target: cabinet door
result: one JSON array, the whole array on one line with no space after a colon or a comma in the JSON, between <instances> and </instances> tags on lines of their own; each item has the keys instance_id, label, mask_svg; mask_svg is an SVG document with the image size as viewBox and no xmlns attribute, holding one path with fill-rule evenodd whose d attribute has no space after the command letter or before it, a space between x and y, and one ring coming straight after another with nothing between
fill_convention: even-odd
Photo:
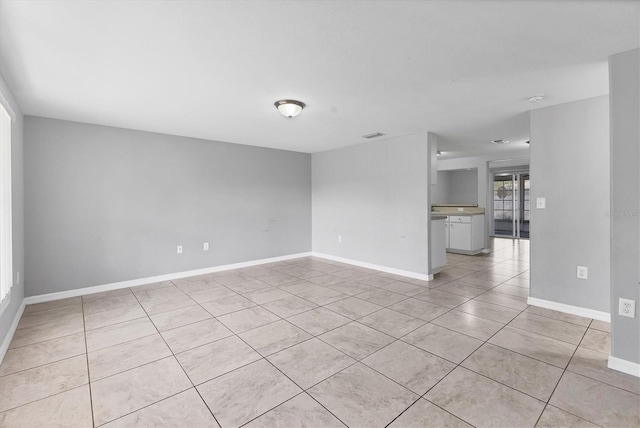
<instances>
[{"instance_id":1,"label":"cabinet door","mask_svg":"<svg viewBox=\"0 0 640 428\"><path fill-rule=\"evenodd\" d=\"M456 249L471 251L471 224L467 223L451 223L449 230L449 248Z\"/></svg>"}]
</instances>

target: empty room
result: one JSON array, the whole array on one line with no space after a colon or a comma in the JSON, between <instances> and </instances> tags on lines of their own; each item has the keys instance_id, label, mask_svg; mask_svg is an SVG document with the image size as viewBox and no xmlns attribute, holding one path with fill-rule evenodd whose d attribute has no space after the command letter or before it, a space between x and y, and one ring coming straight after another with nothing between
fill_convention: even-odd
<instances>
[{"instance_id":1,"label":"empty room","mask_svg":"<svg viewBox=\"0 0 640 428\"><path fill-rule=\"evenodd\" d=\"M639 427L640 419L640 0L346 0L342 1L228 0L0 0L0 427L174 427L178 428L295 427Z\"/></svg>"}]
</instances>

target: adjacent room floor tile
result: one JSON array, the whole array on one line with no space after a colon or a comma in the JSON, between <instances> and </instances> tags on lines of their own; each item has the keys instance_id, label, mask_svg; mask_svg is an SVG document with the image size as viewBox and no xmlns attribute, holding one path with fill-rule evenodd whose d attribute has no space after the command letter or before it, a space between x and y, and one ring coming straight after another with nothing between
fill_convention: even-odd
<instances>
[{"instance_id":1,"label":"adjacent room floor tile","mask_svg":"<svg viewBox=\"0 0 640 428\"><path fill-rule=\"evenodd\" d=\"M565 368L569 362L577 346L528 331L507 326L489 340L490 343L525 355L556 366L561 368Z\"/></svg>"},{"instance_id":2,"label":"adjacent room floor tile","mask_svg":"<svg viewBox=\"0 0 640 428\"><path fill-rule=\"evenodd\" d=\"M91 352L111 346L157 333L157 329L147 317L144 317L116 324L113 324L86 332L86 340L87 350Z\"/></svg>"},{"instance_id":3,"label":"adjacent room floor tile","mask_svg":"<svg viewBox=\"0 0 640 428\"><path fill-rule=\"evenodd\" d=\"M258 306L220 316L217 319L234 332L239 333L271 323L280 320L278 316L261 307Z\"/></svg>"},{"instance_id":4,"label":"adjacent room floor tile","mask_svg":"<svg viewBox=\"0 0 640 428\"><path fill-rule=\"evenodd\" d=\"M142 427L167 428L180 427L218 428L219 426L201 398L195 389L192 388L151 405L108 423L102 426L105 428L119 428Z\"/></svg>"},{"instance_id":5,"label":"adjacent room floor tile","mask_svg":"<svg viewBox=\"0 0 640 428\"><path fill-rule=\"evenodd\" d=\"M482 345L482 341L460 333L432 324L426 324L415 331L402 338L402 340L455 363L460 363L475 350Z\"/></svg>"},{"instance_id":6,"label":"adjacent room floor tile","mask_svg":"<svg viewBox=\"0 0 640 428\"><path fill-rule=\"evenodd\" d=\"M317 305L299 297L290 295L287 297L264 304L262 306L272 312L281 317L286 318L318 307Z\"/></svg>"},{"instance_id":7,"label":"adjacent room floor tile","mask_svg":"<svg viewBox=\"0 0 640 428\"><path fill-rule=\"evenodd\" d=\"M0 414L0 426L9 428L16 427L32 427L65 428L69 427L80 428L93 428L89 388L88 384L31 403Z\"/></svg>"},{"instance_id":8,"label":"adjacent room floor tile","mask_svg":"<svg viewBox=\"0 0 640 428\"><path fill-rule=\"evenodd\" d=\"M263 304L285 298L292 295L278 288L274 287L269 288L251 292L244 294L244 298L245 297L257 304L263 305Z\"/></svg>"},{"instance_id":9,"label":"adjacent room floor tile","mask_svg":"<svg viewBox=\"0 0 640 428\"><path fill-rule=\"evenodd\" d=\"M351 319L355 320L365 316L383 308L382 306L354 297L351 297L326 305L326 308L331 310Z\"/></svg>"},{"instance_id":10,"label":"adjacent room floor tile","mask_svg":"<svg viewBox=\"0 0 640 428\"><path fill-rule=\"evenodd\" d=\"M640 426L640 415L639 396L629 392L568 371L564 374L549 403L554 406L601 426L618 427L635 427Z\"/></svg>"},{"instance_id":11,"label":"adjacent room floor tile","mask_svg":"<svg viewBox=\"0 0 640 428\"><path fill-rule=\"evenodd\" d=\"M125 415L183 391L192 387L191 383L174 357L170 357L124 372L91 383L91 392L94 420L95 425L100 425Z\"/></svg>"},{"instance_id":12,"label":"adjacent room floor tile","mask_svg":"<svg viewBox=\"0 0 640 428\"><path fill-rule=\"evenodd\" d=\"M219 299L201 303L201 306L210 313L215 316L219 316L256 306L256 304L243 296L235 295Z\"/></svg>"},{"instance_id":13,"label":"adjacent room floor tile","mask_svg":"<svg viewBox=\"0 0 640 428\"><path fill-rule=\"evenodd\" d=\"M582 326L537 315L530 313L524 312L514 319L510 324L510 326L540 334L549 337L576 345L579 344L587 328Z\"/></svg>"},{"instance_id":14,"label":"adjacent room floor tile","mask_svg":"<svg viewBox=\"0 0 640 428\"><path fill-rule=\"evenodd\" d=\"M426 394L425 398L471 424L475 426L501 426L508 427L533 426L544 409L545 403L459 366L430 391Z\"/></svg>"},{"instance_id":15,"label":"adjacent room floor tile","mask_svg":"<svg viewBox=\"0 0 640 428\"><path fill-rule=\"evenodd\" d=\"M244 426L247 428L290 428L294 427L307 428L344 428L345 426L339 420L306 393L302 393L278 406Z\"/></svg>"},{"instance_id":16,"label":"adjacent room floor tile","mask_svg":"<svg viewBox=\"0 0 640 428\"><path fill-rule=\"evenodd\" d=\"M359 298L378 305L383 307L390 306L400 301L404 300L408 298L407 296L382 289L378 289L362 293L356 296Z\"/></svg>"},{"instance_id":17,"label":"adjacent room floor tile","mask_svg":"<svg viewBox=\"0 0 640 428\"><path fill-rule=\"evenodd\" d=\"M474 299L467 302L456 308L456 310L474 315L479 317L497 322L502 324L506 324L516 317L520 312L520 311L502 306L500 306Z\"/></svg>"},{"instance_id":18,"label":"adjacent room floor tile","mask_svg":"<svg viewBox=\"0 0 640 428\"><path fill-rule=\"evenodd\" d=\"M84 316L85 329L90 330L135 319L148 316L141 306L136 307L128 307L105 311Z\"/></svg>"},{"instance_id":19,"label":"adjacent room floor tile","mask_svg":"<svg viewBox=\"0 0 640 428\"><path fill-rule=\"evenodd\" d=\"M75 356L85 354L86 351L83 332L71 335L62 337L21 347L9 349L6 353L0 367L0 376L5 376L20 371L40 366Z\"/></svg>"},{"instance_id":20,"label":"adjacent room floor tile","mask_svg":"<svg viewBox=\"0 0 640 428\"><path fill-rule=\"evenodd\" d=\"M608 353L603 353L580 346L576 351L567 369L568 370L582 375L640 395L640 378L615 370L608 368Z\"/></svg>"},{"instance_id":21,"label":"adjacent room floor tile","mask_svg":"<svg viewBox=\"0 0 640 428\"><path fill-rule=\"evenodd\" d=\"M40 303L27 305L24 310L24 314L27 315L35 313L41 311L56 308L66 307L73 306L82 306L82 301L81 297L70 297L72 298L67 298Z\"/></svg>"},{"instance_id":22,"label":"adjacent room floor tile","mask_svg":"<svg viewBox=\"0 0 640 428\"><path fill-rule=\"evenodd\" d=\"M405 335L426 323L426 322L390 309L385 308L360 319L359 322L396 338L399 338Z\"/></svg>"},{"instance_id":23,"label":"adjacent room floor tile","mask_svg":"<svg viewBox=\"0 0 640 428\"><path fill-rule=\"evenodd\" d=\"M422 395L456 367L450 362L401 341L397 341L362 360L363 363L399 383L417 394Z\"/></svg>"},{"instance_id":24,"label":"adjacent room floor tile","mask_svg":"<svg viewBox=\"0 0 640 428\"><path fill-rule=\"evenodd\" d=\"M88 383L86 356L80 355L74 357L12 374L0 378L0 412L14 408L65 391L75 388Z\"/></svg>"},{"instance_id":25,"label":"adjacent room floor tile","mask_svg":"<svg viewBox=\"0 0 640 428\"><path fill-rule=\"evenodd\" d=\"M356 322L351 323L343 326L319 336L320 339L356 359L361 359L394 341L393 337L386 335L371 328Z\"/></svg>"},{"instance_id":26,"label":"adjacent room floor tile","mask_svg":"<svg viewBox=\"0 0 640 428\"><path fill-rule=\"evenodd\" d=\"M235 336L231 336L187 351L182 353L176 354L176 358L194 384L197 385L255 361L259 360L261 356L239 338Z\"/></svg>"},{"instance_id":27,"label":"adjacent room floor tile","mask_svg":"<svg viewBox=\"0 0 640 428\"><path fill-rule=\"evenodd\" d=\"M462 428L472 428L470 425L435 405L424 399L420 399L389 425L389 428L416 428L439 427Z\"/></svg>"},{"instance_id":28,"label":"adjacent room floor tile","mask_svg":"<svg viewBox=\"0 0 640 428\"><path fill-rule=\"evenodd\" d=\"M405 282L400 281L396 281L381 287L384 289L396 293L404 295L409 297L424 292L426 289L423 287Z\"/></svg>"},{"instance_id":29,"label":"adjacent room floor tile","mask_svg":"<svg viewBox=\"0 0 640 428\"><path fill-rule=\"evenodd\" d=\"M103 299L95 299L83 302L83 310L86 315L103 311L127 307L138 306L139 304L135 296L131 293L128 293L115 296L102 298Z\"/></svg>"},{"instance_id":30,"label":"adjacent room floor tile","mask_svg":"<svg viewBox=\"0 0 640 428\"><path fill-rule=\"evenodd\" d=\"M360 282L356 282L351 280L349 280L327 287L332 289L351 296L375 289L376 287L364 284Z\"/></svg>"},{"instance_id":31,"label":"adjacent room floor tile","mask_svg":"<svg viewBox=\"0 0 640 428\"><path fill-rule=\"evenodd\" d=\"M172 353L160 335L156 334L133 340L88 353L88 361L90 377L92 382L102 378L110 376L172 355Z\"/></svg>"},{"instance_id":32,"label":"adjacent room floor tile","mask_svg":"<svg viewBox=\"0 0 640 428\"><path fill-rule=\"evenodd\" d=\"M498 293L491 291L478 295L475 299L490 303L491 303L522 311L528 307L526 299L501 293Z\"/></svg>"},{"instance_id":33,"label":"adjacent room floor tile","mask_svg":"<svg viewBox=\"0 0 640 428\"><path fill-rule=\"evenodd\" d=\"M412 404L418 396L362 364L357 363L313 387L307 392L347 425L351 427L383 427L390 423L397 415Z\"/></svg>"},{"instance_id":34,"label":"adjacent room floor tile","mask_svg":"<svg viewBox=\"0 0 640 428\"><path fill-rule=\"evenodd\" d=\"M35 325L30 327L20 328L15 331L13 338L8 348L14 348L32 344L57 338L83 332L84 325L81 313L76 316L53 320L45 324Z\"/></svg>"},{"instance_id":35,"label":"adjacent room floor tile","mask_svg":"<svg viewBox=\"0 0 640 428\"><path fill-rule=\"evenodd\" d=\"M580 343L580 347L583 347L604 353L610 353L611 343L611 338L609 333L594 329L588 329L584 337Z\"/></svg>"},{"instance_id":36,"label":"adjacent room floor tile","mask_svg":"<svg viewBox=\"0 0 640 428\"><path fill-rule=\"evenodd\" d=\"M233 335L231 331L221 323L214 319L209 319L203 321L166 331L161 333L164 339L170 348L174 353L178 353Z\"/></svg>"},{"instance_id":37,"label":"adjacent room floor tile","mask_svg":"<svg viewBox=\"0 0 640 428\"><path fill-rule=\"evenodd\" d=\"M560 368L548 364L502 348L486 343L463 362L462 366L546 402L549 399L563 372Z\"/></svg>"},{"instance_id":38,"label":"adjacent room floor tile","mask_svg":"<svg viewBox=\"0 0 640 428\"><path fill-rule=\"evenodd\" d=\"M312 339L289 348L268 357L271 362L302 388L306 389L325 379L355 362L355 360L327 344L317 339Z\"/></svg>"},{"instance_id":39,"label":"adjacent room floor tile","mask_svg":"<svg viewBox=\"0 0 640 428\"><path fill-rule=\"evenodd\" d=\"M318 286L318 287L298 293L297 295L302 298L312 302L318 305L326 305L333 302L349 297L348 295L332 289L331 288Z\"/></svg>"},{"instance_id":40,"label":"adjacent room floor tile","mask_svg":"<svg viewBox=\"0 0 640 428\"><path fill-rule=\"evenodd\" d=\"M555 428L560 427L583 428L596 428L599 426L550 405L547 405L536 426L539 428Z\"/></svg>"},{"instance_id":41,"label":"adjacent room floor tile","mask_svg":"<svg viewBox=\"0 0 640 428\"><path fill-rule=\"evenodd\" d=\"M308 333L285 320L280 320L239 334L239 337L246 342L263 356L269 355L313 337Z\"/></svg>"},{"instance_id":42,"label":"adjacent room floor tile","mask_svg":"<svg viewBox=\"0 0 640 428\"><path fill-rule=\"evenodd\" d=\"M288 318L287 320L311 334L315 336L319 335L348 323L352 321L350 319L324 308L318 308Z\"/></svg>"},{"instance_id":43,"label":"adjacent room floor tile","mask_svg":"<svg viewBox=\"0 0 640 428\"><path fill-rule=\"evenodd\" d=\"M179 327L190 324L210 318L212 317L208 312L199 305L189 306L165 312L159 313L154 315L150 315L151 320L159 331L163 331Z\"/></svg>"},{"instance_id":44,"label":"adjacent room floor tile","mask_svg":"<svg viewBox=\"0 0 640 428\"><path fill-rule=\"evenodd\" d=\"M231 372L198 386L198 390L222 427L238 427L250 421L263 413L284 402L301 392L299 388L269 363L263 359Z\"/></svg>"},{"instance_id":45,"label":"adjacent room floor tile","mask_svg":"<svg viewBox=\"0 0 640 428\"><path fill-rule=\"evenodd\" d=\"M598 320L593 320L589 326L590 328L609 333L611 332L611 324L608 322L606 322Z\"/></svg>"},{"instance_id":46,"label":"adjacent room floor tile","mask_svg":"<svg viewBox=\"0 0 640 428\"><path fill-rule=\"evenodd\" d=\"M437 305L443 306L449 308L453 308L460 305L470 299L468 298L445 292L436 290L428 290L424 292L414 296L414 298L421 300L427 301Z\"/></svg>"},{"instance_id":47,"label":"adjacent room floor tile","mask_svg":"<svg viewBox=\"0 0 640 428\"><path fill-rule=\"evenodd\" d=\"M437 305L430 302L412 298L409 298L393 305L388 308L422 320L428 322L449 311L451 309L446 307Z\"/></svg>"},{"instance_id":48,"label":"adjacent room floor tile","mask_svg":"<svg viewBox=\"0 0 640 428\"><path fill-rule=\"evenodd\" d=\"M453 310L431 321L432 323L476 338L482 340L487 340L498 331L502 328L504 324L499 323L472 315L464 312Z\"/></svg>"},{"instance_id":49,"label":"adjacent room floor tile","mask_svg":"<svg viewBox=\"0 0 640 428\"><path fill-rule=\"evenodd\" d=\"M226 297L235 296L237 293L224 286L220 286L218 287L212 288L194 293L190 293L189 296L192 300L200 304L209 301L221 299Z\"/></svg>"}]
</instances>

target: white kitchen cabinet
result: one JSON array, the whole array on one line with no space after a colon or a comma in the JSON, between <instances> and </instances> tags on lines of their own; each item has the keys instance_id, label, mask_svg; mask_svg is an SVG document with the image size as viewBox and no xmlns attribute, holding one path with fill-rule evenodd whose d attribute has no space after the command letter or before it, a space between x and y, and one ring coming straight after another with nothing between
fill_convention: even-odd
<instances>
[{"instance_id":1,"label":"white kitchen cabinet","mask_svg":"<svg viewBox=\"0 0 640 428\"><path fill-rule=\"evenodd\" d=\"M464 216L448 216L445 225L445 232L448 252L466 254L477 254L482 251L484 243L484 215L468 215Z\"/></svg>"}]
</instances>

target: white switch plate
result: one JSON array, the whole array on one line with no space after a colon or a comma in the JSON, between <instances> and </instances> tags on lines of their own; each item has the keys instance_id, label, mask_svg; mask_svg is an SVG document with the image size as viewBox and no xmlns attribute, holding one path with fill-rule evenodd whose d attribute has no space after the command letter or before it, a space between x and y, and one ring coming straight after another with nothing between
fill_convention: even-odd
<instances>
[{"instance_id":1,"label":"white switch plate","mask_svg":"<svg viewBox=\"0 0 640 428\"><path fill-rule=\"evenodd\" d=\"M536 208L541 209L545 209L546 207L546 198L544 197L538 197L536 200Z\"/></svg>"},{"instance_id":2,"label":"white switch plate","mask_svg":"<svg viewBox=\"0 0 640 428\"><path fill-rule=\"evenodd\" d=\"M342 235L338 235L338 242L341 243L342 241Z\"/></svg>"},{"instance_id":3,"label":"white switch plate","mask_svg":"<svg viewBox=\"0 0 640 428\"><path fill-rule=\"evenodd\" d=\"M182 245L178 245L177 248L177 254L181 254L183 253L183 249Z\"/></svg>"},{"instance_id":4,"label":"white switch plate","mask_svg":"<svg viewBox=\"0 0 640 428\"><path fill-rule=\"evenodd\" d=\"M583 266L577 266L577 278L580 279L588 279L588 268Z\"/></svg>"},{"instance_id":5,"label":"white switch plate","mask_svg":"<svg viewBox=\"0 0 640 428\"><path fill-rule=\"evenodd\" d=\"M620 298L619 301L619 315L632 318L635 318L635 301L633 300Z\"/></svg>"},{"instance_id":6,"label":"white switch plate","mask_svg":"<svg viewBox=\"0 0 640 428\"><path fill-rule=\"evenodd\" d=\"M203 245L203 249L204 251L208 251L209 249L209 244L210 243L206 242Z\"/></svg>"}]
</instances>

